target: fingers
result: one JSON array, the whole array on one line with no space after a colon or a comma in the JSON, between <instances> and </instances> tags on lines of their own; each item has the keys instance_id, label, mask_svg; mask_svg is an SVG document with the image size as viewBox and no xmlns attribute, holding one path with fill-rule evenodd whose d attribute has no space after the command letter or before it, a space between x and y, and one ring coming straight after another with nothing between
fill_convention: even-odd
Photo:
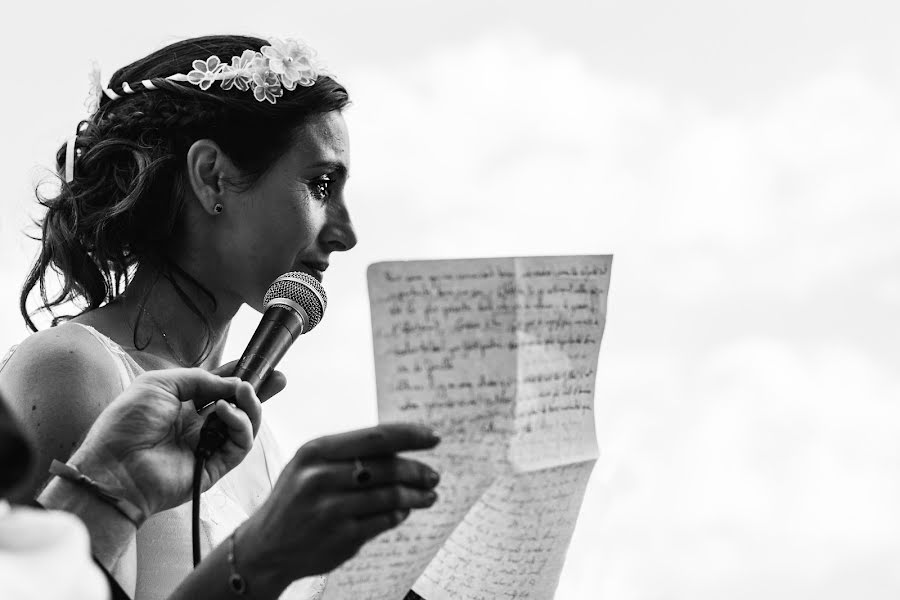
<instances>
[{"instance_id":1,"label":"fingers","mask_svg":"<svg viewBox=\"0 0 900 600\"><path fill-rule=\"evenodd\" d=\"M275 369L263 382L258 393L260 402L264 402L270 399L282 391L286 387L287 381L284 373ZM233 360L218 367L210 371L225 378L231 376L239 360Z\"/></svg>"},{"instance_id":2,"label":"fingers","mask_svg":"<svg viewBox=\"0 0 900 600\"><path fill-rule=\"evenodd\" d=\"M428 508L436 502L438 495L432 490L415 489L401 485L391 485L352 492L344 492L334 497L334 510L338 515L350 517L363 518L377 514L410 509Z\"/></svg>"},{"instance_id":3,"label":"fingers","mask_svg":"<svg viewBox=\"0 0 900 600\"><path fill-rule=\"evenodd\" d=\"M261 408L260 401L250 384L233 377L224 377L199 368L169 369L155 371L140 376L167 390L183 402L192 400L195 406L208 406L200 415L205 415L216 409L212 406L217 400L225 398L237 405L249 418L253 437L258 430L261 420ZM269 377L267 381L272 381L268 388L271 395L284 388L285 382L284 376L278 372L279 377ZM217 370L223 370L226 365Z\"/></svg>"},{"instance_id":4,"label":"fingers","mask_svg":"<svg viewBox=\"0 0 900 600\"><path fill-rule=\"evenodd\" d=\"M234 407L224 400L218 400L215 405L215 411L219 418L224 422L228 429L228 439L244 451L248 451L252 448L255 431L248 414L239 408Z\"/></svg>"},{"instance_id":5,"label":"fingers","mask_svg":"<svg viewBox=\"0 0 900 600\"><path fill-rule=\"evenodd\" d=\"M330 460L351 460L361 457L385 457L404 451L428 449L437 445L441 438L427 426L405 423L393 423L319 438L305 445L300 451L307 459L320 458Z\"/></svg>"},{"instance_id":6,"label":"fingers","mask_svg":"<svg viewBox=\"0 0 900 600\"><path fill-rule=\"evenodd\" d=\"M261 421L262 414L261 401L257 396L250 384L246 382L241 382L237 384L234 396L234 403L247 416L252 428L252 436L254 437L258 432Z\"/></svg>"},{"instance_id":7,"label":"fingers","mask_svg":"<svg viewBox=\"0 0 900 600\"><path fill-rule=\"evenodd\" d=\"M154 371L140 375L143 380L151 382L172 394L183 402L193 400L196 405L201 406L219 399L231 396L235 391L237 380L233 378L224 378L200 368L173 368Z\"/></svg>"},{"instance_id":8,"label":"fingers","mask_svg":"<svg viewBox=\"0 0 900 600\"><path fill-rule=\"evenodd\" d=\"M286 387L287 383L286 377L281 371L275 370L263 381L258 394L260 402L265 402L279 393Z\"/></svg>"},{"instance_id":9,"label":"fingers","mask_svg":"<svg viewBox=\"0 0 900 600\"><path fill-rule=\"evenodd\" d=\"M239 360L234 360L226 363L209 371L212 373L223 377L227 377L231 376Z\"/></svg>"},{"instance_id":10,"label":"fingers","mask_svg":"<svg viewBox=\"0 0 900 600\"><path fill-rule=\"evenodd\" d=\"M329 501L335 513L341 516L357 518L400 510L431 507L438 497L433 490L439 480L438 474L425 464L411 459L395 458L369 461L362 465L369 474L369 479L362 484L356 478L358 466L353 463L327 463L311 468L311 476L317 479L320 489L340 490L331 494Z\"/></svg>"},{"instance_id":11,"label":"fingers","mask_svg":"<svg viewBox=\"0 0 900 600\"><path fill-rule=\"evenodd\" d=\"M425 464L415 460L400 457L392 458L368 459L359 463L367 473L365 481L359 481L357 464L351 461L329 462L311 468L317 471L315 476L322 488L337 490L355 490L397 484L424 489L430 489L436 486L440 479L438 473Z\"/></svg>"},{"instance_id":12,"label":"fingers","mask_svg":"<svg viewBox=\"0 0 900 600\"><path fill-rule=\"evenodd\" d=\"M356 528L357 536L364 542L382 533L395 527L404 521L409 516L410 510L398 510L390 512L374 515L357 520Z\"/></svg>"}]
</instances>

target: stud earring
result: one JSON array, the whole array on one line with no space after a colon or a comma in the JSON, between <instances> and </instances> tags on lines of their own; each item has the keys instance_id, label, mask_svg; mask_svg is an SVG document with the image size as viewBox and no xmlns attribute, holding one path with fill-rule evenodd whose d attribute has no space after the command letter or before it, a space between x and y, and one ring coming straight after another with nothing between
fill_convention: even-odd
<instances>
[{"instance_id":1,"label":"stud earring","mask_svg":"<svg viewBox=\"0 0 900 600\"><path fill-rule=\"evenodd\" d=\"M220 203L216 203L214 206L214 211L216 214L220 214L224 210L224 206Z\"/></svg>"}]
</instances>

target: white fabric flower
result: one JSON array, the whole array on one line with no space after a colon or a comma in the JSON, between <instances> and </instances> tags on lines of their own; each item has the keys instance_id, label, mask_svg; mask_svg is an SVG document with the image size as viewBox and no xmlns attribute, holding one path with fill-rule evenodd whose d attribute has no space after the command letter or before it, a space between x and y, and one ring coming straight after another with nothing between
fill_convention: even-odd
<instances>
[{"instance_id":1,"label":"white fabric flower","mask_svg":"<svg viewBox=\"0 0 900 600\"><path fill-rule=\"evenodd\" d=\"M296 40L284 40L272 39L271 45L262 47L261 52L269 60L268 65L270 70L280 76L284 88L291 90L295 89L296 85L310 86L314 84L316 75L312 62L314 51L303 43Z\"/></svg>"},{"instance_id":2,"label":"white fabric flower","mask_svg":"<svg viewBox=\"0 0 900 600\"><path fill-rule=\"evenodd\" d=\"M257 72L253 74L254 97L259 101L268 101L274 105L277 98L283 96L283 91L280 78L274 73L270 71L264 76Z\"/></svg>"},{"instance_id":3,"label":"white fabric flower","mask_svg":"<svg viewBox=\"0 0 900 600\"><path fill-rule=\"evenodd\" d=\"M250 87L253 75L253 68L255 59L263 59L261 54L252 50L245 50L240 57L236 56L232 57L232 61L231 65L223 65L221 72L229 74L226 78L222 79L221 87L226 90L236 87L239 91L247 91Z\"/></svg>"},{"instance_id":4,"label":"white fabric flower","mask_svg":"<svg viewBox=\"0 0 900 600\"><path fill-rule=\"evenodd\" d=\"M186 81L207 91L215 81L219 81L223 90L236 89L242 91L252 90L256 99L261 102L266 101L274 104L278 98L283 96L285 90L294 90L297 85L306 86L314 85L318 76L325 73L322 66L317 62L315 51L304 43L293 39L283 40L273 39L270 45L263 46L259 52L252 50L244 50L241 55L232 57L230 63L222 63L218 57L214 55L204 60L195 60L192 64L193 69L186 75L180 73L166 78L173 81Z\"/></svg>"},{"instance_id":5,"label":"white fabric flower","mask_svg":"<svg viewBox=\"0 0 900 600\"><path fill-rule=\"evenodd\" d=\"M202 90L208 90L217 77L216 77L224 66L218 57L214 55L205 60L196 60L192 62L193 69L187 76L189 82L195 85L199 85Z\"/></svg>"}]
</instances>

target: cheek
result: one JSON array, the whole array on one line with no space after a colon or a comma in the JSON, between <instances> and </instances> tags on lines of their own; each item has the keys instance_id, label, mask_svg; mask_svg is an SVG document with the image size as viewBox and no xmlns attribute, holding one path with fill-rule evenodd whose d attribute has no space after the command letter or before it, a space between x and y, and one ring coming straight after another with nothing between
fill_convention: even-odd
<instances>
[{"instance_id":1,"label":"cheek","mask_svg":"<svg viewBox=\"0 0 900 600\"><path fill-rule=\"evenodd\" d=\"M284 222L293 228L293 235L298 245L302 248L307 248L314 244L318 236L326 224L328 216L328 205L310 195L308 190L304 187L294 193L294 201L290 204L291 214Z\"/></svg>"},{"instance_id":2,"label":"cheek","mask_svg":"<svg viewBox=\"0 0 900 600\"><path fill-rule=\"evenodd\" d=\"M315 202L304 214L300 230L305 243L305 247L309 247L316 243L319 236L327 221L327 208L319 202Z\"/></svg>"},{"instance_id":3,"label":"cheek","mask_svg":"<svg viewBox=\"0 0 900 600\"><path fill-rule=\"evenodd\" d=\"M264 278L268 282L291 268L298 254L315 245L318 237L327 220L327 206L310 197L305 187L283 185L267 188L246 205L247 210L238 216L238 233L231 251L240 255L232 257L241 264L246 274Z\"/></svg>"},{"instance_id":4,"label":"cheek","mask_svg":"<svg viewBox=\"0 0 900 600\"><path fill-rule=\"evenodd\" d=\"M289 268L299 253L314 246L320 233L326 222L326 206L303 194L297 194L288 202L283 203L280 210L267 222L261 244L266 248L263 253L280 267Z\"/></svg>"},{"instance_id":5,"label":"cheek","mask_svg":"<svg viewBox=\"0 0 900 600\"><path fill-rule=\"evenodd\" d=\"M325 221L324 206L314 200L303 195L291 204L290 208L277 225L281 238L287 246L292 247L298 252L308 247L314 243Z\"/></svg>"},{"instance_id":6,"label":"cheek","mask_svg":"<svg viewBox=\"0 0 900 600\"><path fill-rule=\"evenodd\" d=\"M226 252L232 265L241 272L237 274L242 279L254 279L258 276L267 277L284 265L286 256L291 252L294 211L258 202L236 217L230 240L226 240Z\"/></svg>"}]
</instances>

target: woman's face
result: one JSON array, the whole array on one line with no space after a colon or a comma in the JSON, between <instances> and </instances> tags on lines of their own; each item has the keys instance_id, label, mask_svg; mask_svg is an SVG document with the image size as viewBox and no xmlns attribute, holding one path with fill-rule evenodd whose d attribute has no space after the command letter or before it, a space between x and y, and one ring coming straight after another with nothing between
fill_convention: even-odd
<instances>
[{"instance_id":1,"label":"woman's face","mask_svg":"<svg viewBox=\"0 0 900 600\"><path fill-rule=\"evenodd\" d=\"M332 252L349 250L355 246L356 240L344 196L344 188L349 172L349 140L345 122L339 110L312 117L296 131L293 145L250 189L239 193L217 218L226 217L218 240L223 272L231 281L222 283L227 290L238 295L242 301L261 312L264 293L276 277L288 271L305 271L321 281Z\"/></svg>"}]
</instances>

